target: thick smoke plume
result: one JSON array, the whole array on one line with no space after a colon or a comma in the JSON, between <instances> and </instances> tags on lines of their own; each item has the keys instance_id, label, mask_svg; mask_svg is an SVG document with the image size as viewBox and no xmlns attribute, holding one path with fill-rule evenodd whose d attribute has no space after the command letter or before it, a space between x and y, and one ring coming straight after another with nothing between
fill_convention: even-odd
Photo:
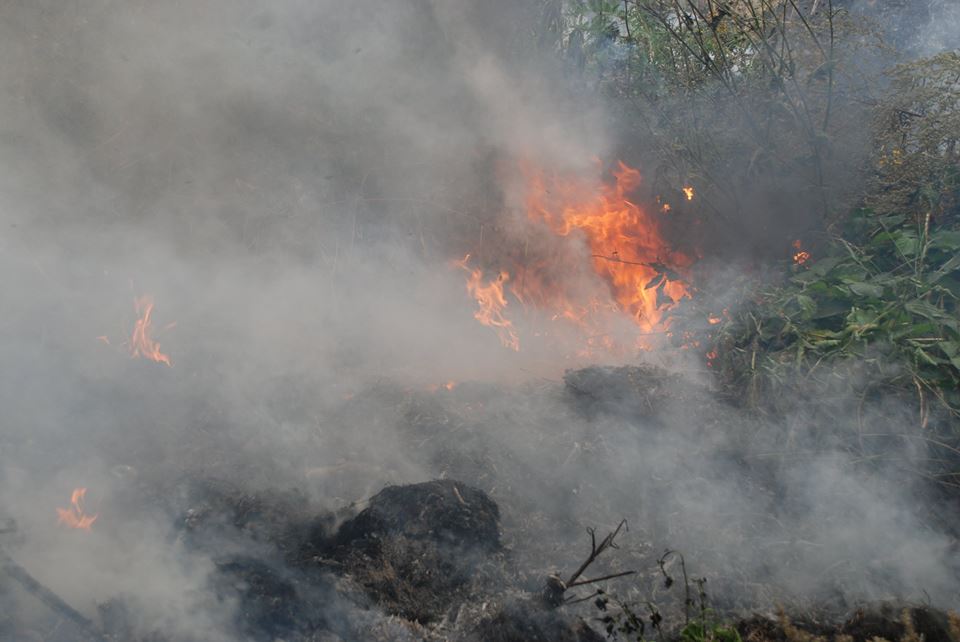
<instances>
[{"instance_id":1,"label":"thick smoke plume","mask_svg":"<svg viewBox=\"0 0 960 642\"><path fill-rule=\"evenodd\" d=\"M451 263L468 252L494 268L496 251L518 220L520 178L503 172L521 157L553 170L596 175L595 157L609 164L618 137L599 97L528 35L541 3L407 0L187 2L13 0L0 6L0 351L4 366L0 372L0 514L19 525L0 545L84 615L97 618L97 606L119 596L139 606L142 630L163 630L192 639L235 639L235 606L210 589L215 554L187 546L173 525L190 503L186 479L215 477L254 491L297 488L320 511L364 499L384 485L471 473L438 466L410 436L410 397L449 381L481 381L441 412L463 418L464 447L508 468L491 488L518 550L545 570L572 560L538 560L530 543L545 531L564 546L581 542L582 526L630 519L638 560L643 546L688 550L702 573L733 583L753 580L770 585L769 604L786 596L817 601L842 593L844 603L901 595L955 606L958 593L950 537L922 521L928 506L889 474L862 475L845 454L820 447L759 479L745 471L783 446L764 442L765 426L734 412L710 418L681 401L668 402L654 422L633 411L587 415L572 410L556 390L572 350L507 350L475 319L463 272ZM152 296L154 336L172 366L129 358L135 298ZM88 487L87 509L98 516L89 533L58 527L56 508L66 506L75 487ZM5 593L23 622L45 617L29 596ZM535 508L539 523L527 525L511 506ZM375 617L333 600L330 607L358 619ZM937 32L920 48L948 45L951 31ZM676 365L685 361L668 351L644 358ZM811 435L799 404L797 440ZM945 1L929 10L953 12Z\"/></svg>"}]
</instances>

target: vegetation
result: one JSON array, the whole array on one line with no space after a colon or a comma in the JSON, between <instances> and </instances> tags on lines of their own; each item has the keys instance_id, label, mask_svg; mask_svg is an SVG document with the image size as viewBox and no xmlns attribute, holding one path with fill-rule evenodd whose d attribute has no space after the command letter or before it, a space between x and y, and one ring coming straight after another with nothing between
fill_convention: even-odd
<instances>
[{"instance_id":1,"label":"vegetation","mask_svg":"<svg viewBox=\"0 0 960 642\"><path fill-rule=\"evenodd\" d=\"M740 634L735 627L719 620L707 605L706 578L690 578L687 573L685 560L682 554L668 550L659 558L658 563L665 587L669 589L677 583L667 569L667 562L672 558L678 559L682 572L684 595L684 622L678 633L672 636L682 642L741 642ZM635 639L639 642L646 639L647 621L659 640L665 638L663 617L659 609L651 602L645 603L646 617L638 611L637 605L626 602L601 590L597 590L594 604L601 613L600 621L609 638ZM693 599L693 586L696 586L697 600Z\"/></svg>"},{"instance_id":2,"label":"vegetation","mask_svg":"<svg viewBox=\"0 0 960 642\"><path fill-rule=\"evenodd\" d=\"M600 589L591 596L600 616L596 618L602 625L609 639L642 641L655 639L661 642L667 639L677 642L732 642L777 640L783 642L849 642L866 639L876 642L921 642L926 639L960 640L960 617L954 612L935 612L923 606L895 608L888 604L870 612L859 610L846 622L836 625L826 625L812 621L795 623L782 608L778 609L776 620L758 615L732 623L719 618L707 605L707 596L704 588L706 580L702 578L688 578L683 556L668 550L660 560L660 569L667 589L676 584L664 565L671 556L680 560L686 597L683 624L672 626L665 622L660 610L650 601L643 606L625 601ZM692 584L697 588L697 600L692 599ZM691 615L695 605L697 613Z\"/></svg>"},{"instance_id":3,"label":"vegetation","mask_svg":"<svg viewBox=\"0 0 960 642\"><path fill-rule=\"evenodd\" d=\"M824 225L830 213L850 202L856 187L857 139L867 106L862 99L873 101L869 71L882 48L875 34L825 2L815 11L803 9L793 0L742 0L727 2L680 0L572 2L564 53L577 68L589 68L617 107L625 130L633 132L628 142L646 158L647 172L657 193L672 201L685 184L697 186L699 211L709 214L708 224L726 239L734 239L764 223L751 214L775 215L794 232Z\"/></svg>"},{"instance_id":4,"label":"vegetation","mask_svg":"<svg viewBox=\"0 0 960 642\"><path fill-rule=\"evenodd\" d=\"M960 320L957 303L960 296L960 222L957 205L960 188L960 169L956 148L960 127L960 56L951 53L894 68L889 94L875 109L873 170L858 208L846 213L821 233L826 240L814 258L792 268L785 279L743 296L734 314L711 333L718 379L737 397L754 406L775 405L785 387L804 381L816 395L829 390L859 397L863 402L883 395L910 396L915 409L915 431L905 431L900 437L924 441L931 449L929 473L942 483L958 485L958 417L960 413ZM861 449L870 429L861 425L857 443Z\"/></svg>"},{"instance_id":5,"label":"vegetation","mask_svg":"<svg viewBox=\"0 0 960 642\"><path fill-rule=\"evenodd\" d=\"M780 266L775 276L745 276L720 297L705 291L676 316L675 335L677 342L704 347L719 386L739 403L763 412L789 413L799 397L846 400L860 421L856 434L829 435L873 461L897 439L924 447L928 462L919 472L946 485L960 487L960 185L960 54L952 52L899 64L877 30L828 0L809 3L792 0L578 0L564 3L543 2L552 44L574 70L590 70L633 135L628 144L641 148L655 195L670 199L685 185L697 186L696 208L678 216L699 217L705 231L696 241L711 255L723 255L725 244L753 252L767 266ZM892 399L914 409L908 425L896 433L870 425L863 408Z\"/></svg>"}]
</instances>

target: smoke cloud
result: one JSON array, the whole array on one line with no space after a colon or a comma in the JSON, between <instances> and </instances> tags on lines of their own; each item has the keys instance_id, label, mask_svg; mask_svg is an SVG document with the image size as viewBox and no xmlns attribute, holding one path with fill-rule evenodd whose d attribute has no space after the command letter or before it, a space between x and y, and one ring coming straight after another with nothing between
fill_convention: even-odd
<instances>
[{"instance_id":1,"label":"smoke cloud","mask_svg":"<svg viewBox=\"0 0 960 642\"><path fill-rule=\"evenodd\" d=\"M189 639L236 639L236 605L211 588L218 552L185 543L179 526L192 503L189 479L217 479L253 492L296 489L314 511L331 510L370 496L388 483L416 482L444 475L483 487L501 504L507 540L523 562L545 573L582 547L583 526L631 521L627 559L643 565L645 582L656 570L649 555L668 547L686 552L698 572L742 590L746 582L763 583L762 601L843 597L842 604L900 595L955 606L958 588L949 529L929 526L927 501L887 472L863 473L845 453L821 446L776 468L763 463L783 446L765 441L774 429L713 401L664 400L653 418L629 404L585 414L560 381L565 368L585 364L552 346L510 352L474 318L463 271L451 263L470 251L481 264L517 223L519 177L503 170L520 157L558 171L596 172L594 157L608 161L619 137L604 103L527 35L544 3L333 0L147 2L15 0L0 6L0 359L0 407L0 516L16 519L17 533L0 535L5 551L88 618L118 596L138 606L139 628ZM129 357L135 298L152 296L154 334L172 367ZM56 507L66 507L75 487L88 487L87 510L98 517L89 533L57 526ZM1 592L0 605L10 600L19 626L29 629L48 617L29 595ZM945 21L932 21L922 50L953 46ZM334 598L330 609L360 620L380 616ZM814 419L797 410L797 441L815 438ZM645 359L675 366L688 365L674 353L654 352ZM426 391L447 381L466 382L446 396ZM427 425L440 428L431 444L414 438ZM256 543L226 539L223 547L251 551ZM930 4L956 23L952 4ZM531 335L539 318L517 321ZM701 389L697 374L677 385ZM901 416L872 408L887 423Z\"/></svg>"}]
</instances>

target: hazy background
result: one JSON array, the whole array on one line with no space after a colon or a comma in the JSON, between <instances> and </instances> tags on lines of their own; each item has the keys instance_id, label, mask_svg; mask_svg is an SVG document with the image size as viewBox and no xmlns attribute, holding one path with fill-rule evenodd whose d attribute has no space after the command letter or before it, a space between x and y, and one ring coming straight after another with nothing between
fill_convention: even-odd
<instances>
[{"instance_id":1,"label":"hazy background","mask_svg":"<svg viewBox=\"0 0 960 642\"><path fill-rule=\"evenodd\" d=\"M594 156L607 162L619 136L589 84L526 41L540 4L508 1L107 1L9 0L0 4L0 225L0 514L17 518L20 531L7 550L79 610L92 615L96 603L124 593L148 605L153 621L230 640L231 604L215 604L206 589L211 560L185 549L171 530L171 515L150 511L109 512L145 476L209 475L241 479L253 487L300 487L321 507L361 499L389 482L422 481L441 472L405 439L402 408L391 399L341 408L374 384L415 391L451 380L556 382L572 361L554 346L511 352L473 318L474 305L452 260L472 251L489 268L517 203L517 185L499 169L521 154L548 168L592 172ZM580 416L550 392L509 387L466 424L483 449L536 477L561 480L557 498L535 485L493 485L541 507L553 533L577 542L583 531L575 516L586 506L602 506L608 522L634 517L652 549L706 547L703 560L722 560L792 591L820 598L818 580L837 564L878 568L845 587L850 600L927 593L938 605L958 604L951 538L921 521L915 497L888 477L858 475L842 452L825 452L792 461L772 476L789 501L746 477L744 461L772 450L761 430L708 432L692 408L668 407L661 422ZM133 300L152 295L158 339L173 367L130 359L125 344L134 321ZM930 29L910 37L919 51L954 46L959 27L953 3L929 5ZM90 511L101 515L89 534L56 527L56 513L77 486L87 486ZM575 444L593 443L599 433L612 442L596 465L567 464ZM347 461L363 464L349 481L318 482L309 471ZM653 361L674 361L673 354L652 354ZM563 435L555 449L542 435ZM587 499L569 497L584 486Z\"/></svg>"}]
</instances>

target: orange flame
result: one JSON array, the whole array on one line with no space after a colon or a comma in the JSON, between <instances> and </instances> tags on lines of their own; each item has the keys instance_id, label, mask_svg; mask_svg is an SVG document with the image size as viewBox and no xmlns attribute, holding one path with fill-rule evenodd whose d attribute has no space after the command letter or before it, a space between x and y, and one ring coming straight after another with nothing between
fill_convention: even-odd
<instances>
[{"instance_id":1,"label":"orange flame","mask_svg":"<svg viewBox=\"0 0 960 642\"><path fill-rule=\"evenodd\" d=\"M474 316L480 323L494 329L497 333L502 345L515 351L519 351L519 338L513 328L512 322L504 316L503 311L507 304L503 289L504 283L509 280L509 272L501 271L495 279L483 284L483 271L479 269L472 269L467 266L470 257L468 253L462 261L457 262L459 266L468 271L467 290L476 301L479 307Z\"/></svg>"},{"instance_id":2,"label":"orange flame","mask_svg":"<svg viewBox=\"0 0 960 642\"><path fill-rule=\"evenodd\" d=\"M691 186L687 186L682 188L682 190L685 196L687 201L692 201L694 197L694 188Z\"/></svg>"},{"instance_id":3,"label":"orange flame","mask_svg":"<svg viewBox=\"0 0 960 642\"><path fill-rule=\"evenodd\" d=\"M136 313L139 317L135 323L130 342L131 358L142 357L168 366L172 365L169 356L161 352L159 343L153 339L151 315L153 310L154 304L150 297L144 296L135 299L134 304Z\"/></svg>"},{"instance_id":4,"label":"orange flame","mask_svg":"<svg viewBox=\"0 0 960 642\"><path fill-rule=\"evenodd\" d=\"M58 523L63 524L73 529L91 530L91 526L96 520L99 515L86 515L84 508L84 500L87 488L77 488L73 490L71 497L71 506L68 508L57 508L58 518Z\"/></svg>"},{"instance_id":5,"label":"orange flame","mask_svg":"<svg viewBox=\"0 0 960 642\"><path fill-rule=\"evenodd\" d=\"M810 253L803 250L801 241L799 239L794 241L792 247L798 251L793 254L793 262L797 265L804 265L811 257Z\"/></svg>"},{"instance_id":6,"label":"orange flame","mask_svg":"<svg viewBox=\"0 0 960 642\"><path fill-rule=\"evenodd\" d=\"M682 281L664 275L663 267L682 268L690 265L690 259L671 250L661 236L659 222L626 197L641 184L640 172L620 162L613 173L615 184L598 184L580 179L556 177L548 181L540 172L529 172L527 210L529 219L543 222L555 233L565 237L575 233L584 237L591 254L593 271L606 281L619 308L629 313L644 333L662 330L663 312L681 299L690 295Z\"/></svg>"},{"instance_id":7,"label":"orange flame","mask_svg":"<svg viewBox=\"0 0 960 642\"><path fill-rule=\"evenodd\" d=\"M621 162L613 173L614 181L608 182L573 174L549 174L523 161L519 167L526 183L524 196L527 219L533 228L528 239L545 235L545 240L529 253L526 241L522 250L505 248L500 258L510 270L500 269L496 278L484 281L484 271L467 267L470 254L456 264L468 272L467 288L479 306L474 318L496 330L503 346L519 351L519 336L505 313L507 301L503 286L509 281L508 292L529 312L532 308L546 312L551 320L571 323L584 337L584 347L575 351L580 357L619 353L623 347L610 335L618 318L631 318L639 329L635 347L649 347L648 334L664 332L668 324L663 314L690 293L678 274L690 265L692 260L670 248L661 233L659 211L670 212L668 203L659 203L656 214L650 214L627 197L640 185L640 172ZM549 336L550 332L532 330L533 337ZM583 247L590 256L583 262ZM596 288L596 276L602 285Z\"/></svg>"}]
</instances>

